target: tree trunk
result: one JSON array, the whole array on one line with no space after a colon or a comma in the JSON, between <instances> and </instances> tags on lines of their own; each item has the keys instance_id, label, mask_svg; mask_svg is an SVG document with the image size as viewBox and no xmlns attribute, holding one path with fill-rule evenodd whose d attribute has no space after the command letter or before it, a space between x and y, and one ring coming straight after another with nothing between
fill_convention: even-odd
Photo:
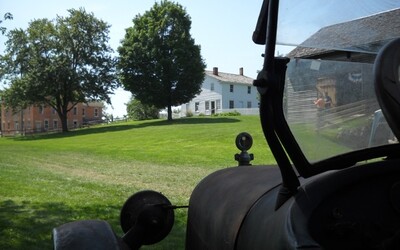
<instances>
[{"instance_id":1,"label":"tree trunk","mask_svg":"<svg viewBox=\"0 0 400 250\"><path fill-rule=\"evenodd\" d=\"M172 121L172 109L171 105L168 105L167 111L168 115L168 117L167 115L168 119L167 117L168 121Z\"/></svg>"},{"instance_id":2,"label":"tree trunk","mask_svg":"<svg viewBox=\"0 0 400 250\"><path fill-rule=\"evenodd\" d=\"M67 116L66 114L59 114L59 117L61 121L62 131L63 133L68 132Z\"/></svg>"}]
</instances>

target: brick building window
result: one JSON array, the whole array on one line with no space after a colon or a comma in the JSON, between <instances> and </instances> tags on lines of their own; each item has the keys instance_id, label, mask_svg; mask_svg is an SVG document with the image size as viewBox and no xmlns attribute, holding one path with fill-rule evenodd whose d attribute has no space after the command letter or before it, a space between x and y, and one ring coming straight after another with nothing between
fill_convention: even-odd
<instances>
[{"instance_id":1,"label":"brick building window","mask_svg":"<svg viewBox=\"0 0 400 250\"><path fill-rule=\"evenodd\" d=\"M46 130L46 132L49 128L49 121L48 120L44 120L44 130Z\"/></svg>"},{"instance_id":2,"label":"brick building window","mask_svg":"<svg viewBox=\"0 0 400 250\"><path fill-rule=\"evenodd\" d=\"M44 114L44 106L42 105L41 104L38 108L38 113L40 114Z\"/></svg>"},{"instance_id":3,"label":"brick building window","mask_svg":"<svg viewBox=\"0 0 400 250\"><path fill-rule=\"evenodd\" d=\"M41 132L42 128L41 126L42 126L41 122L40 121L36 121L35 124L35 128L37 132Z\"/></svg>"}]
</instances>

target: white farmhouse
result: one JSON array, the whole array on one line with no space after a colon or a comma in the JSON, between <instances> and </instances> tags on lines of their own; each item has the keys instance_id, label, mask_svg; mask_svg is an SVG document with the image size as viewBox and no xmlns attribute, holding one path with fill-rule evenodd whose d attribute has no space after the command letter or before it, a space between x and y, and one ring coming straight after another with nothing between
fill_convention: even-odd
<instances>
[{"instance_id":1,"label":"white farmhouse","mask_svg":"<svg viewBox=\"0 0 400 250\"><path fill-rule=\"evenodd\" d=\"M243 75L243 68L239 68L239 74L235 74L218 72L218 68L214 66L213 71L205 71L205 78L201 88L201 93L194 98L188 103L181 105L181 112L183 115L190 112L194 115L204 114L205 115L210 115L225 112L237 111L243 114L258 114L258 109L259 105L257 89L252 85L253 79Z\"/></svg>"}]
</instances>

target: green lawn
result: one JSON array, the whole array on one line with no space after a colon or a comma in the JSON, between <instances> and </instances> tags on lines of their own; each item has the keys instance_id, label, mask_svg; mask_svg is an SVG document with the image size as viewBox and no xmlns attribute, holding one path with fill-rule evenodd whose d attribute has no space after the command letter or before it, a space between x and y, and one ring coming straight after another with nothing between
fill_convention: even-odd
<instances>
[{"instance_id":1,"label":"green lawn","mask_svg":"<svg viewBox=\"0 0 400 250\"><path fill-rule=\"evenodd\" d=\"M186 205L193 189L200 180L210 173L218 169L236 166L233 155L238 152L234 143L237 133L245 131L254 137L253 148L249 151L255 155L254 164L273 164L274 160L267 146L261 130L258 116L239 116L237 117L207 117L179 119L169 123L163 120L120 123L89 128L73 131L66 135L56 134L10 138L0 138L0 249L52 249L51 234L52 228L70 221L97 218L106 220L111 224L118 235L123 235L119 226L119 214L121 206L128 197L139 190L150 189L160 191L176 205ZM176 210L176 221L172 233L164 241L151 248L158 249L184 249L186 210Z\"/></svg>"}]
</instances>

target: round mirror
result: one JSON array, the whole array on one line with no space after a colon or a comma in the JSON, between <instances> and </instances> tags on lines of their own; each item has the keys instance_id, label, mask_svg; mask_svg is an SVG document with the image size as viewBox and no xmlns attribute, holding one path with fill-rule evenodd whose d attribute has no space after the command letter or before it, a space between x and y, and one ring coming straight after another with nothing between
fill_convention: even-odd
<instances>
[{"instance_id":1,"label":"round mirror","mask_svg":"<svg viewBox=\"0 0 400 250\"><path fill-rule=\"evenodd\" d=\"M156 243L160 241L166 237L172 229L174 222L174 211L170 208L171 204L169 200L162 194L158 192L150 190L144 190L134 194L129 198L127 200L121 209L120 220L121 227L125 234L129 232L134 226L139 228L133 231L137 232L140 231L139 236L133 234L132 237L143 237L139 240L142 245L148 245Z\"/></svg>"},{"instance_id":2,"label":"round mirror","mask_svg":"<svg viewBox=\"0 0 400 250\"><path fill-rule=\"evenodd\" d=\"M236 145L238 149L242 151L246 151L250 149L251 148L253 143L253 139L252 139L251 135L245 132L241 132L236 138Z\"/></svg>"}]
</instances>

